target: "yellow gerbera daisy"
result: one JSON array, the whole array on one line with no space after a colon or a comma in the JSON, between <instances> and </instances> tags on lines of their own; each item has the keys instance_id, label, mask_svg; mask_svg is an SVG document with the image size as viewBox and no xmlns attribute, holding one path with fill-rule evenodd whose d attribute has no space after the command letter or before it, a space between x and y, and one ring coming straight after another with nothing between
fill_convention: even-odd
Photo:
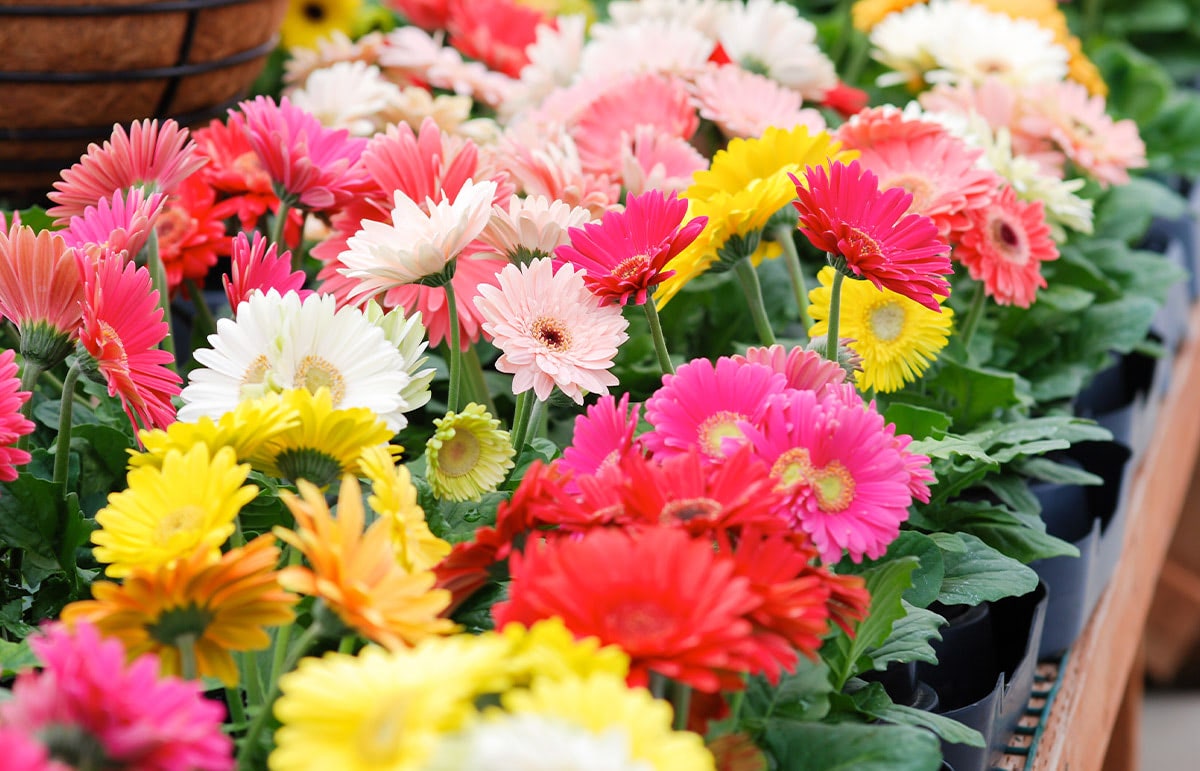
<instances>
[{"instance_id":1,"label":"yellow gerbera daisy","mask_svg":"<svg viewBox=\"0 0 1200 771\"><path fill-rule=\"evenodd\" d=\"M555 679L585 677L595 673L606 673L624 679L629 671L629 656L616 645L601 646L600 641L595 637L576 638L558 616L536 622L530 628L514 621L506 625L500 634L511 647L506 657L508 672L514 685L525 685L537 678Z\"/></svg>"},{"instance_id":2,"label":"yellow gerbera daisy","mask_svg":"<svg viewBox=\"0 0 1200 771\"><path fill-rule=\"evenodd\" d=\"M290 0L281 27L281 45L286 48L315 48L318 41L331 36L335 32L340 32L349 36L354 30L363 4L361 0Z\"/></svg>"},{"instance_id":3,"label":"yellow gerbera daisy","mask_svg":"<svg viewBox=\"0 0 1200 771\"><path fill-rule=\"evenodd\" d=\"M470 403L459 413L449 412L442 418L433 420L436 430L426 444L427 478L437 498L454 501L479 500L483 494L495 490L513 466L514 449L508 432L500 429L500 422L491 416L482 405Z\"/></svg>"},{"instance_id":4,"label":"yellow gerbera daisy","mask_svg":"<svg viewBox=\"0 0 1200 771\"><path fill-rule=\"evenodd\" d=\"M849 346L862 358L862 371L856 376L859 387L884 392L892 392L919 378L946 345L953 321L953 310L944 304L941 313L937 313L902 295L886 290L877 289L867 281L847 280L842 286L839 326L839 337L853 339ZM814 337L827 334L834 268L826 266L817 274L820 285L810 291L810 312L815 322L809 334Z\"/></svg>"},{"instance_id":5,"label":"yellow gerbera daisy","mask_svg":"<svg viewBox=\"0 0 1200 771\"><path fill-rule=\"evenodd\" d=\"M424 510L418 505L416 489L412 483L409 471L404 465L395 463L390 452L381 445L363 450L359 463L361 472L371 483L372 493L368 498L368 504L376 513L391 524L391 535L397 561L409 572L429 570L438 564L451 550L451 545L431 532L428 526Z\"/></svg>"},{"instance_id":6,"label":"yellow gerbera daisy","mask_svg":"<svg viewBox=\"0 0 1200 771\"><path fill-rule=\"evenodd\" d=\"M329 389L322 386L315 394L305 389L289 389L280 394L284 409L297 417L289 426L258 446L248 458L254 469L270 475L296 481L304 479L323 487L342 474L356 472L359 458L364 448L386 445L393 436L383 419L366 407L334 409Z\"/></svg>"},{"instance_id":7,"label":"yellow gerbera daisy","mask_svg":"<svg viewBox=\"0 0 1200 771\"><path fill-rule=\"evenodd\" d=\"M439 616L449 605L452 596L448 590L434 588L436 576L430 571L410 572L397 562L391 542L391 523L380 518L365 529L361 488L355 476L347 474L342 481L335 519L319 488L304 480L298 482L300 497L283 490L281 497L295 518L296 530L275 527L275 536L302 552L311 567L293 566L281 571L280 582L286 589L323 599L345 624L366 637L391 649L402 648L426 637L455 631L454 623Z\"/></svg>"},{"instance_id":8,"label":"yellow gerbera daisy","mask_svg":"<svg viewBox=\"0 0 1200 771\"><path fill-rule=\"evenodd\" d=\"M270 638L263 627L291 623L296 597L281 588L275 568L280 555L271 536L263 535L243 547L230 550L214 563L203 546L187 557L153 570L136 569L120 584L103 581L92 583L93 600L74 602L62 609L62 618L69 623L87 621L95 624L102 634L122 640L130 660L150 651L158 655L163 674L216 677L229 686L237 685L239 673L230 651L261 650L269 646ZM195 671L184 672L182 648L186 647L194 653Z\"/></svg>"},{"instance_id":9,"label":"yellow gerbera daisy","mask_svg":"<svg viewBox=\"0 0 1200 771\"><path fill-rule=\"evenodd\" d=\"M852 21L855 28L864 33L868 33L888 15L905 9L911 6L924 2L924 0L856 0L851 9Z\"/></svg>"},{"instance_id":10,"label":"yellow gerbera daisy","mask_svg":"<svg viewBox=\"0 0 1200 771\"><path fill-rule=\"evenodd\" d=\"M220 547L235 530L234 521L242 507L257 496L258 488L253 485L243 485L251 469L249 465L238 464L235 452L229 448L221 448L211 455L207 445L197 444L185 452L171 450L163 457L161 468L150 466L131 469L127 477L127 489L109 496L107 505L96 514L96 522L100 527L91 536L96 559L107 564L106 575L116 578L128 576L136 568L154 570L203 548L211 561L218 559Z\"/></svg>"}]
</instances>

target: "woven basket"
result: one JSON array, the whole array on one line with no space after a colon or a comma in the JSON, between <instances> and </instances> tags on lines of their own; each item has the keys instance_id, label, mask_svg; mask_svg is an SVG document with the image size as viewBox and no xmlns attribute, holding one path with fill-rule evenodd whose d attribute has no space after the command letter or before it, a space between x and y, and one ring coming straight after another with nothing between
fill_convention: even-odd
<instances>
[{"instance_id":1,"label":"woven basket","mask_svg":"<svg viewBox=\"0 0 1200 771\"><path fill-rule=\"evenodd\" d=\"M90 142L101 142L111 134L114 123L127 123L144 118L172 118L191 127L222 115L246 95L275 45L288 0L106 0L98 5L87 0L44 0L35 5L17 0L0 0L0 169L0 198L12 205L25 205L43 198L62 169L77 161Z\"/></svg>"}]
</instances>

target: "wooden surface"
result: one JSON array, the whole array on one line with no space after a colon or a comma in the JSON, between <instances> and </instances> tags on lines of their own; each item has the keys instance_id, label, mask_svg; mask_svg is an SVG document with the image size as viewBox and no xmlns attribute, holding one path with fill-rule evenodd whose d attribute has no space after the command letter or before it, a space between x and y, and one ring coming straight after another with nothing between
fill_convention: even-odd
<instances>
[{"instance_id":1,"label":"wooden surface","mask_svg":"<svg viewBox=\"0 0 1200 771\"><path fill-rule=\"evenodd\" d=\"M1190 495L1200 440L1200 346L1200 305L1192 309L1187 335L1178 352L1169 388L1157 416L1154 433L1136 465L1128 500L1129 516L1121 558L1086 627L1070 653L1060 687L1033 760L1033 771L1101 771L1108 747L1132 675L1140 677L1139 652L1143 627L1172 536L1185 506L1200 509L1200 489Z\"/></svg>"}]
</instances>

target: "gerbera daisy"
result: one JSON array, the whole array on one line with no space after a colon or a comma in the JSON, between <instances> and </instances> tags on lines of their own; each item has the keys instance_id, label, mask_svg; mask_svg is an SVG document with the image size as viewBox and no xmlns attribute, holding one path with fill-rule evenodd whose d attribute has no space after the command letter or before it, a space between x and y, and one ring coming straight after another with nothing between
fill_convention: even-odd
<instances>
[{"instance_id":1,"label":"gerbera daisy","mask_svg":"<svg viewBox=\"0 0 1200 771\"><path fill-rule=\"evenodd\" d=\"M425 354L428 347L427 336L421 313L417 312L407 315L399 308L386 312L375 302L368 302L363 308L366 319L383 330L386 338L400 355L403 368L410 378L409 384L401 390L400 395L409 406L408 410L416 410L429 402L432 396L430 386L437 371L432 367L420 369L427 361Z\"/></svg>"},{"instance_id":2,"label":"gerbera daisy","mask_svg":"<svg viewBox=\"0 0 1200 771\"><path fill-rule=\"evenodd\" d=\"M508 432L500 429L500 421L492 417L481 404L470 403L460 412L449 411L444 417L434 420L435 431L426 444L427 477L434 494L441 499L455 501L479 500L483 494L495 490L512 467L515 453Z\"/></svg>"},{"instance_id":3,"label":"gerbera daisy","mask_svg":"<svg viewBox=\"0 0 1200 771\"><path fill-rule=\"evenodd\" d=\"M114 191L110 202L107 198L100 199L96 205L87 207L83 215L71 217L69 226L60 233L69 245L97 260L105 250L126 253L128 260L137 258L162 213L166 197L160 193L147 194L140 188Z\"/></svg>"},{"instance_id":4,"label":"gerbera daisy","mask_svg":"<svg viewBox=\"0 0 1200 771\"><path fill-rule=\"evenodd\" d=\"M384 116L393 103L400 99L400 88L394 83L385 79L379 67L360 61L334 63L311 73L301 86L289 89L285 92L293 104L315 116L325 128L346 130L353 136L370 137L385 127Z\"/></svg>"},{"instance_id":5,"label":"gerbera daisy","mask_svg":"<svg viewBox=\"0 0 1200 771\"><path fill-rule=\"evenodd\" d=\"M443 29L447 26L450 12L450 0L388 0L387 5L396 10L411 24L428 31Z\"/></svg>"},{"instance_id":6,"label":"gerbera daisy","mask_svg":"<svg viewBox=\"0 0 1200 771\"><path fill-rule=\"evenodd\" d=\"M91 585L93 600L73 602L62 610L62 619L69 624L91 622L103 635L120 639L130 660L150 651L158 655L163 674L216 677L232 688L240 678L231 651L263 650L272 642L264 628L289 623L295 618L292 608L297 598L280 588L275 567L280 557L272 536L262 535L245 546L232 549L215 561L204 546L175 562L153 569L136 569L120 584L100 580ZM194 656L186 667L195 669L185 673L184 659Z\"/></svg>"},{"instance_id":7,"label":"gerbera daisy","mask_svg":"<svg viewBox=\"0 0 1200 771\"><path fill-rule=\"evenodd\" d=\"M610 207L618 203L620 196L620 184L606 175L596 175L584 171L576 144L571 135L562 129L534 138L523 138L511 129L500 139L495 156L497 164L510 175L519 188L527 195L539 195L589 210L593 218L598 218Z\"/></svg>"},{"instance_id":8,"label":"gerbera daisy","mask_svg":"<svg viewBox=\"0 0 1200 771\"><path fill-rule=\"evenodd\" d=\"M717 36L721 24L727 16L729 4L726 0L613 0L607 4L606 12L613 23L622 26L634 24L645 19L657 19L692 28L712 38Z\"/></svg>"},{"instance_id":9,"label":"gerbera daisy","mask_svg":"<svg viewBox=\"0 0 1200 771\"><path fill-rule=\"evenodd\" d=\"M171 451L163 458L161 468L148 466L130 469L126 489L109 495L107 505L96 514L97 529L91 534L96 560L107 564L106 576L122 579L138 568L152 570L188 556L198 549L205 549L212 560L217 558L221 546L235 530L234 521L242 507L254 499L258 491L255 485L243 485L250 471L250 465L238 464L235 452L227 447L210 454L205 445L195 445L185 452Z\"/></svg>"},{"instance_id":10,"label":"gerbera daisy","mask_svg":"<svg viewBox=\"0 0 1200 771\"><path fill-rule=\"evenodd\" d=\"M162 428L175 420L175 408L170 399L180 393L180 377L168 366L174 362L173 354L157 347L169 332L158 293L151 288L152 281L148 269L123 260L117 255L106 256L94 264L79 254L77 270L83 275L83 316L79 332L80 342L95 361L100 373L107 382L109 396L118 396L134 428Z\"/></svg>"},{"instance_id":11,"label":"gerbera daisy","mask_svg":"<svg viewBox=\"0 0 1200 771\"><path fill-rule=\"evenodd\" d=\"M916 4L924 2L926 0L855 0L851 9L852 19L854 27L860 31L866 33L870 32L878 23L891 14Z\"/></svg>"},{"instance_id":12,"label":"gerbera daisy","mask_svg":"<svg viewBox=\"0 0 1200 771\"><path fill-rule=\"evenodd\" d=\"M833 63L817 46L817 30L814 24L801 16L795 7L772 0L747 0L745 4L733 3L719 30L719 42L729 58L746 70L761 73L799 92L807 100L818 101L838 83Z\"/></svg>"},{"instance_id":13,"label":"gerbera daisy","mask_svg":"<svg viewBox=\"0 0 1200 771\"><path fill-rule=\"evenodd\" d=\"M1081 40L1072 34L1067 18L1060 8L1059 0L971 0L992 11L1003 13L1013 18L1028 19L1049 30L1054 34L1055 42L1064 47L1069 55L1067 77L1085 86L1091 94L1106 96L1108 89L1096 65L1083 53Z\"/></svg>"},{"instance_id":14,"label":"gerbera daisy","mask_svg":"<svg viewBox=\"0 0 1200 771\"><path fill-rule=\"evenodd\" d=\"M818 397L813 391L791 390L773 399L759 425L743 424L749 440L783 490L793 496L793 504L787 508L796 518L796 526L808 533L826 564L838 563L845 550L856 563L864 557L880 558L899 533L900 524L907 519L912 497L908 487L909 475L904 458L882 416L871 405L849 404L835 393Z\"/></svg>"},{"instance_id":15,"label":"gerbera daisy","mask_svg":"<svg viewBox=\"0 0 1200 771\"><path fill-rule=\"evenodd\" d=\"M427 571L437 565L451 550L452 545L430 532L425 513L418 503L416 489L406 466L395 462L390 452L381 446L363 449L359 462L360 474L370 481L372 493L368 498L368 505L380 517L391 523L391 532L396 558L400 565L410 572Z\"/></svg>"},{"instance_id":16,"label":"gerbera daisy","mask_svg":"<svg viewBox=\"0 0 1200 771\"><path fill-rule=\"evenodd\" d=\"M577 475L594 475L603 468L618 465L625 456L636 451L634 441L634 434L637 428L640 405L636 404L630 406L630 395L625 393L618 402L612 395L605 395L575 418L571 444L563 450L561 466Z\"/></svg>"},{"instance_id":17,"label":"gerbera daisy","mask_svg":"<svg viewBox=\"0 0 1200 771\"><path fill-rule=\"evenodd\" d=\"M706 359L696 359L679 367L675 374L663 375L663 385L645 402L645 418L654 429L639 438L654 456L667 457L698 448L708 459L719 460L727 454L726 441L740 441L743 435L738 423L746 421L755 422L761 415L769 396L782 392L786 386L785 376L759 364L742 364L728 357L720 357L715 364Z\"/></svg>"},{"instance_id":18,"label":"gerbera daisy","mask_svg":"<svg viewBox=\"0 0 1200 771\"><path fill-rule=\"evenodd\" d=\"M205 414L215 419L235 408L240 401L272 391L327 388L333 409L368 408L383 419L394 433L408 423L404 413L414 408L401 394L412 384L406 361L380 326L371 322L360 309L349 307L337 309L333 296L313 294L302 300L295 291L281 295L273 289L252 295L238 306L235 319L218 319L216 333L208 338L212 348L197 349L193 355L199 366L189 373L189 382L180 395L184 405L180 410L180 420L193 421Z\"/></svg>"},{"instance_id":19,"label":"gerbera daisy","mask_svg":"<svg viewBox=\"0 0 1200 771\"><path fill-rule=\"evenodd\" d=\"M18 440L21 436L31 433L36 425L21 413L23 405L29 400L31 392L21 390L21 380L15 360L15 352L9 348L0 353L0 481L14 482L18 475L15 466L29 463L31 455L26 451L10 445Z\"/></svg>"},{"instance_id":20,"label":"gerbera daisy","mask_svg":"<svg viewBox=\"0 0 1200 771\"><path fill-rule=\"evenodd\" d=\"M513 392L518 394L533 388L538 400L545 401L556 386L578 404L582 404L584 392L604 394L619 381L609 371L620 345L628 339L626 322L618 305L604 304L588 290L582 275L567 264L555 271L551 260L542 258L521 266L509 265L500 272L497 286L481 286L475 304L483 318L483 328L502 352L495 365L497 370L514 375Z\"/></svg>"},{"instance_id":21,"label":"gerbera daisy","mask_svg":"<svg viewBox=\"0 0 1200 771\"><path fill-rule=\"evenodd\" d=\"M694 218L683 224L688 208L686 201L652 190L643 195L630 195L622 212L607 212L599 223L586 225L570 230L570 243L555 250L555 264L560 267L567 262L584 271L583 280L590 291L604 301L624 305L632 300L634 304L645 304L648 291L673 275L665 269L666 264L696 239L708 220L704 217Z\"/></svg>"},{"instance_id":22,"label":"gerbera daisy","mask_svg":"<svg viewBox=\"0 0 1200 771\"><path fill-rule=\"evenodd\" d=\"M207 126L196 131L194 137L200 153L210 161L200 172L212 187L220 192L226 204L236 212L242 228L247 231L254 230L263 214L278 209L279 201L273 189L270 174L250 144L244 117L240 112L231 111L225 121L214 120ZM295 242L289 237L289 243Z\"/></svg>"},{"instance_id":23,"label":"gerbera daisy","mask_svg":"<svg viewBox=\"0 0 1200 771\"><path fill-rule=\"evenodd\" d=\"M391 649L407 647L428 636L451 633L456 626L448 619L439 617L450 601L450 592L434 588L434 574L427 571L409 572L396 561L391 539L391 523L382 518L365 527L360 487L355 476L343 476L335 519L319 489L305 480L298 481L299 496L283 490L281 497L295 518L295 531L276 526L275 535L305 555L311 567L292 566L282 570L279 581L286 589L320 598L347 624L365 637Z\"/></svg>"},{"instance_id":24,"label":"gerbera daisy","mask_svg":"<svg viewBox=\"0 0 1200 771\"><path fill-rule=\"evenodd\" d=\"M691 183L694 173L708 168L708 161L691 143L676 136L660 133L652 125L635 126L632 133L621 132L621 181L628 195L639 195L652 190L659 190L665 193L682 193Z\"/></svg>"},{"instance_id":25,"label":"gerbera daisy","mask_svg":"<svg viewBox=\"0 0 1200 771\"><path fill-rule=\"evenodd\" d=\"M71 767L52 758L47 748L32 735L27 734L19 729L0 727L0 746L5 747L5 762L7 771L71 771Z\"/></svg>"},{"instance_id":26,"label":"gerbera daisy","mask_svg":"<svg viewBox=\"0 0 1200 771\"><path fill-rule=\"evenodd\" d=\"M803 184L794 178L796 199L793 203L800 214L800 230L818 250L826 252L844 274L902 294L935 311L941 309L935 295L949 296L950 287L944 275L952 272L948 244L939 238L936 225L927 217L907 213L914 197L902 188L879 189L877 176L854 161L848 166L839 162L832 163L827 175L825 167L808 168Z\"/></svg>"},{"instance_id":27,"label":"gerbera daisy","mask_svg":"<svg viewBox=\"0 0 1200 771\"><path fill-rule=\"evenodd\" d=\"M846 377L846 370L837 363L826 359L817 352L798 346L789 349L777 344L767 347L749 347L743 355L733 355L733 360L739 363L749 363L765 365L774 371L785 375L787 388L810 390L820 393L828 387L843 383Z\"/></svg>"},{"instance_id":28,"label":"gerbera daisy","mask_svg":"<svg viewBox=\"0 0 1200 771\"><path fill-rule=\"evenodd\" d=\"M514 621L527 624L557 615L576 636L590 636L622 648L631 656L630 685L645 685L653 671L706 692L743 687L738 673L747 667L734 653L751 630L745 615L757 605L746 580L735 576L732 563L716 554L708 541L691 539L684 531L668 527L647 528L634 537L620 530L595 530L575 539L561 539L511 555L509 598L493 606L492 612L498 626Z\"/></svg>"},{"instance_id":29,"label":"gerbera daisy","mask_svg":"<svg viewBox=\"0 0 1200 771\"><path fill-rule=\"evenodd\" d=\"M318 42L336 32L348 33L352 31L359 15L362 4L362 0L289 0L280 31L280 44L285 48L314 48Z\"/></svg>"},{"instance_id":30,"label":"gerbera daisy","mask_svg":"<svg viewBox=\"0 0 1200 771\"><path fill-rule=\"evenodd\" d=\"M71 766L101 768L107 765L149 771L176 771L183 768L199 771L232 771L235 765L231 740L220 730L225 710L220 703L205 698L201 682L159 677L156 657L146 654L127 664L125 651L119 641L103 639L94 626L83 622L70 629L55 622L28 638L30 648L42 663L42 670L28 670L17 676L10 698L0 705L0 724L28 736L42 736L52 757L70 758Z\"/></svg>"},{"instance_id":31,"label":"gerbera daisy","mask_svg":"<svg viewBox=\"0 0 1200 771\"><path fill-rule=\"evenodd\" d=\"M482 62L492 69L515 79L529 61L524 50L536 40L536 30L539 25L554 23L538 11L510 0L450 0L447 24L450 44L464 55Z\"/></svg>"},{"instance_id":32,"label":"gerbera daisy","mask_svg":"<svg viewBox=\"0 0 1200 771\"><path fill-rule=\"evenodd\" d=\"M849 347L861 357L861 371L857 372L856 381L861 388L887 393L896 391L920 378L947 343L954 321L954 311L948 306L940 305L940 312L934 311L904 296L885 289L877 289L865 282L847 282L843 284L838 327L839 335L850 340ZM815 323L810 332L815 338L829 333L834 268L827 266L818 273L819 286L810 291L810 312Z\"/></svg>"},{"instance_id":33,"label":"gerbera daisy","mask_svg":"<svg viewBox=\"0 0 1200 771\"><path fill-rule=\"evenodd\" d=\"M84 287L74 250L69 248L61 235L45 229L36 233L32 228L20 225L15 219L9 231L0 231L0 314L17 327L20 335L20 351L28 363L48 370L63 361L72 350L82 316L81 305L84 298Z\"/></svg>"},{"instance_id":34,"label":"gerbera daisy","mask_svg":"<svg viewBox=\"0 0 1200 771\"><path fill-rule=\"evenodd\" d=\"M826 124L822 115L815 109L803 108L800 94L767 77L734 65L712 66L695 80L692 90L700 116L714 122L726 137L758 137L769 127L788 129L803 124L813 133L825 130Z\"/></svg>"},{"instance_id":35,"label":"gerbera daisy","mask_svg":"<svg viewBox=\"0 0 1200 771\"><path fill-rule=\"evenodd\" d=\"M281 295L295 291L302 301L314 292L303 288L306 281L306 274L302 270L291 271L291 253L287 250L278 255L276 245L270 243L260 232L254 231L252 242L243 231L233 238L230 249L230 272L222 276L222 282L230 307L235 310L254 292L265 293L272 289Z\"/></svg>"},{"instance_id":36,"label":"gerbera daisy","mask_svg":"<svg viewBox=\"0 0 1200 771\"><path fill-rule=\"evenodd\" d=\"M230 254L230 238L225 235L225 221L234 211L233 207L216 201L216 191L198 175L181 182L166 201L162 213L155 222L159 252L167 277L168 287L173 294L186 279L202 285L209 270L219 258Z\"/></svg>"},{"instance_id":37,"label":"gerbera daisy","mask_svg":"<svg viewBox=\"0 0 1200 771\"><path fill-rule=\"evenodd\" d=\"M310 211L328 211L344 205L364 182L365 173L357 163L366 145L366 139L351 137L346 130L325 129L315 117L294 105L285 96L277 103L269 95L239 103L250 144L270 174L277 196Z\"/></svg>"},{"instance_id":38,"label":"gerbera daisy","mask_svg":"<svg viewBox=\"0 0 1200 771\"><path fill-rule=\"evenodd\" d=\"M536 29L534 42L525 48L525 55L529 62L522 68L518 80L498 108L499 115L507 123L525 111L533 109L555 90L570 85L579 68L580 58L584 46L588 21L582 14L558 16L555 26L541 24Z\"/></svg>"},{"instance_id":39,"label":"gerbera daisy","mask_svg":"<svg viewBox=\"0 0 1200 771\"><path fill-rule=\"evenodd\" d=\"M591 37L582 51L577 80L610 80L628 73L643 72L665 73L686 77L703 69L712 53L715 45L714 39L695 28L666 19L645 18L629 24L617 25L598 23L590 28Z\"/></svg>"},{"instance_id":40,"label":"gerbera daisy","mask_svg":"<svg viewBox=\"0 0 1200 771\"><path fill-rule=\"evenodd\" d=\"M553 617L541 620L528 627L519 623L510 623L499 629L499 634L510 647L505 657L506 673L514 687L526 687L535 679L557 680L587 677L598 674L619 677L622 682L629 672L629 656L615 645L602 646L599 640L593 637L577 637L566 627L561 618Z\"/></svg>"},{"instance_id":41,"label":"gerbera daisy","mask_svg":"<svg viewBox=\"0 0 1200 771\"><path fill-rule=\"evenodd\" d=\"M206 159L196 151L196 145L189 140L189 130L179 126L173 118L160 121L148 119L131 123L128 131L121 125L114 125L112 136L101 146L92 143L81 160L62 172L48 198L56 204L46 212L55 219L55 227L67 226L71 217L84 215L87 207L97 205L101 199L111 199L113 193L136 186L146 188L148 192L171 193L182 182L204 166Z\"/></svg>"},{"instance_id":42,"label":"gerbera daisy","mask_svg":"<svg viewBox=\"0 0 1200 771\"><path fill-rule=\"evenodd\" d=\"M1046 223L1041 202L1021 202L1012 187L1004 186L988 207L971 213L972 226L964 232L954 254L955 258L967 267L972 278L983 282L985 291L999 304L1029 307L1035 299L1037 289L1046 287L1046 282L1041 273L1041 262L1058 259L1059 253Z\"/></svg>"},{"instance_id":43,"label":"gerbera daisy","mask_svg":"<svg viewBox=\"0 0 1200 771\"><path fill-rule=\"evenodd\" d=\"M552 256L557 248L569 242L569 231L582 226L592 220L590 211L539 195L523 197L513 195L507 208L494 204L489 222L480 235L480 240L512 262L527 262L532 259Z\"/></svg>"}]
</instances>

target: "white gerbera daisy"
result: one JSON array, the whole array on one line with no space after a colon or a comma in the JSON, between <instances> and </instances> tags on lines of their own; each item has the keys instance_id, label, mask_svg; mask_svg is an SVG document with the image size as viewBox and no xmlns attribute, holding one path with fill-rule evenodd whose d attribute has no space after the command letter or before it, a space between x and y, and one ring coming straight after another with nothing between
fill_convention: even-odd
<instances>
[{"instance_id":1,"label":"white gerbera daisy","mask_svg":"<svg viewBox=\"0 0 1200 771\"><path fill-rule=\"evenodd\" d=\"M719 40L727 55L744 68L767 76L799 92L806 100L817 101L838 84L834 64L816 45L817 31L814 24L800 16L795 7L773 0L749 0L746 4L734 3L720 29Z\"/></svg>"},{"instance_id":2,"label":"white gerbera daisy","mask_svg":"<svg viewBox=\"0 0 1200 771\"><path fill-rule=\"evenodd\" d=\"M451 737L440 746L429 769L472 769L476 771L645 771L654 771L650 762L632 757L630 736L618 727L599 732L547 715L525 713L500 716L475 724L462 733Z\"/></svg>"},{"instance_id":3,"label":"white gerbera daisy","mask_svg":"<svg viewBox=\"0 0 1200 771\"><path fill-rule=\"evenodd\" d=\"M529 62L521 71L519 79L513 86L507 97L499 107L500 116L507 122L514 116L533 108L554 90L569 85L577 74L586 35L586 17L582 15L558 16L554 26L544 24L537 26L535 42L527 47L526 52Z\"/></svg>"},{"instance_id":4,"label":"white gerbera daisy","mask_svg":"<svg viewBox=\"0 0 1200 771\"><path fill-rule=\"evenodd\" d=\"M607 5L607 12L613 24L620 26L632 25L645 20L660 20L694 28L714 40L718 37L722 25L730 9L735 4L725 0L615 0Z\"/></svg>"},{"instance_id":5,"label":"white gerbera daisy","mask_svg":"<svg viewBox=\"0 0 1200 771\"><path fill-rule=\"evenodd\" d=\"M387 339L399 352L404 363L403 367L412 380L401 392L401 396L407 404L409 412L425 405L431 398L430 385L436 373L434 368L419 369L428 359L423 355L428 346L427 332L422 322L421 312L417 311L406 318L401 307L385 313L378 304L371 301L363 309L368 321L382 329Z\"/></svg>"},{"instance_id":6,"label":"white gerbera daisy","mask_svg":"<svg viewBox=\"0 0 1200 771\"><path fill-rule=\"evenodd\" d=\"M370 137L385 126L385 112L401 95L397 85L384 78L379 68L361 61L342 61L314 71L310 74L302 87L289 89L288 95L293 104L311 113L327 128L345 129L355 136Z\"/></svg>"},{"instance_id":7,"label":"white gerbera daisy","mask_svg":"<svg viewBox=\"0 0 1200 771\"><path fill-rule=\"evenodd\" d=\"M444 199L440 202L426 201L428 212L401 191L395 191L395 207L391 214L391 224L363 219L361 229L347 241L347 249L340 254L339 261L346 266L341 273L360 282L348 296L372 295L403 285L425 282L444 283L448 266L468 244L476 238L488 222L497 184L490 180L476 183L468 178L452 202Z\"/></svg>"},{"instance_id":8,"label":"white gerbera daisy","mask_svg":"<svg viewBox=\"0 0 1200 771\"><path fill-rule=\"evenodd\" d=\"M415 408L402 395L412 391L411 365L381 327L372 323L357 307L338 308L332 295L313 294L302 301L294 291L281 295L275 290L255 294L239 305L235 318L218 320L216 333L208 337L211 348L195 350L194 357L202 366L192 371L180 397L185 404L179 411L179 420L194 421L206 415L216 420L246 399L291 389L306 389L314 393L323 386L329 389L334 409L365 407L377 414L395 432L408 423L403 413Z\"/></svg>"},{"instance_id":9,"label":"white gerbera daisy","mask_svg":"<svg viewBox=\"0 0 1200 771\"><path fill-rule=\"evenodd\" d=\"M621 27L598 23L591 28L592 37L582 52L577 81L601 78L612 78L623 74L648 72L673 74L687 77L703 69L714 48L714 41L696 29L662 20L650 19Z\"/></svg>"},{"instance_id":10,"label":"white gerbera daisy","mask_svg":"<svg viewBox=\"0 0 1200 771\"><path fill-rule=\"evenodd\" d=\"M454 133L470 116L473 101L468 97L455 94L433 94L427 89L416 86L408 86L400 90L398 98L392 101L385 116L391 123L406 123L417 132L426 118L431 118L444 133Z\"/></svg>"},{"instance_id":11,"label":"white gerbera daisy","mask_svg":"<svg viewBox=\"0 0 1200 771\"><path fill-rule=\"evenodd\" d=\"M536 257L552 256L557 247L569 242L569 229L580 227L593 219L588 210L540 195L524 197L513 195L507 208L494 204L490 221L480 236L480 240L492 247L498 253L514 261Z\"/></svg>"}]
</instances>

